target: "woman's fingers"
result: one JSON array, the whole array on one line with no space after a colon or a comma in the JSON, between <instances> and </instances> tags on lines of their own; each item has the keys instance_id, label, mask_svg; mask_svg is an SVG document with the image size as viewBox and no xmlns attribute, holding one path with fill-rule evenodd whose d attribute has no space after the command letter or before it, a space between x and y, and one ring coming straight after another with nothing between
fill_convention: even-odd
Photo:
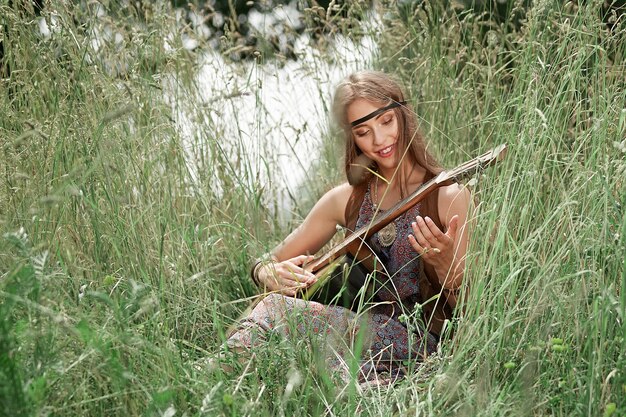
<instances>
[{"instance_id":1,"label":"woman's fingers","mask_svg":"<svg viewBox=\"0 0 626 417\"><path fill-rule=\"evenodd\" d=\"M413 248L417 253L422 254L424 251L424 247L419 244L414 235L410 235L408 236L409 242Z\"/></svg>"},{"instance_id":2,"label":"woman's fingers","mask_svg":"<svg viewBox=\"0 0 626 417\"><path fill-rule=\"evenodd\" d=\"M305 275L311 278L315 276L307 268L307 264L315 258L311 255L301 255L290 259L284 262L290 265L293 272Z\"/></svg>"},{"instance_id":3,"label":"woman's fingers","mask_svg":"<svg viewBox=\"0 0 626 417\"><path fill-rule=\"evenodd\" d=\"M426 245L422 245L417 241L413 235L409 235L409 241L414 250L418 253L424 258L428 259L442 252L439 248L435 248Z\"/></svg>"},{"instance_id":4,"label":"woman's fingers","mask_svg":"<svg viewBox=\"0 0 626 417\"><path fill-rule=\"evenodd\" d=\"M417 216L416 221L412 223L412 229L416 240L422 248L429 248L440 247L441 243L429 227L426 222L421 216ZM433 226L436 227L433 222Z\"/></svg>"},{"instance_id":5,"label":"woman's fingers","mask_svg":"<svg viewBox=\"0 0 626 417\"><path fill-rule=\"evenodd\" d=\"M455 215L451 220L448 229L445 233L435 224L433 220L428 217L424 218L417 216L416 221L412 224L416 239L422 247L436 248L443 249L452 244L455 240L458 229L458 215Z\"/></svg>"},{"instance_id":6,"label":"woman's fingers","mask_svg":"<svg viewBox=\"0 0 626 417\"><path fill-rule=\"evenodd\" d=\"M281 288L295 292L296 290L308 287L308 286L307 282L303 281L294 280L283 277L278 278L280 279Z\"/></svg>"},{"instance_id":7,"label":"woman's fingers","mask_svg":"<svg viewBox=\"0 0 626 417\"><path fill-rule=\"evenodd\" d=\"M288 261L285 262L286 270L290 273L288 274L294 278L309 280L315 277L311 272L306 270L306 269L299 266Z\"/></svg>"},{"instance_id":8,"label":"woman's fingers","mask_svg":"<svg viewBox=\"0 0 626 417\"><path fill-rule=\"evenodd\" d=\"M276 291L281 293L285 295L294 296L298 291L303 289L307 287L307 283L300 283L283 277L276 273L271 280L271 282L267 284L267 289L271 291Z\"/></svg>"},{"instance_id":9,"label":"woman's fingers","mask_svg":"<svg viewBox=\"0 0 626 417\"><path fill-rule=\"evenodd\" d=\"M416 222L422 235L426 241L426 242L435 244L437 241L425 219L420 216L416 216Z\"/></svg>"},{"instance_id":10,"label":"woman's fingers","mask_svg":"<svg viewBox=\"0 0 626 417\"><path fill-rule=\"evenodd\" d=\"M439 228L430 217L424 217L424 222L434 239L438 242L444 242L446 237L446 236Z\"/></svg>"},{"instance_id":11,"label":"woman's fingers","mask_svg":"<svg viewBox=\"0 0 626 417\"><path fill-rule=\"evenodd\" d=\"M419 245L422 246L426 246L427 244L426 240L422 233L419 225L417 221L411 224L412 229L414 238Z\"/></svg>"},{"instance_id":12,"label":"woman's fingers","mask_svg":"<svg viewBox=\"0 0 626 417\"><path fill-rule=\"evenodd\" d=\"M434 261L435 257L439 258L443 252L448 252L454 241L458 220L451 222L449 229L449 234L443 233L429 217L424 218L420 216L416 216L416 221L412 223L413 236L409 235L409 241L414 250L422 256L426 261Z\"/></svg>"},{"instance_id":13,"label":"woman's fingers","mask_svg":"<svg viewBox=\"0 0 626 417\"><path fill-rule=\"evenodd\" d=\"M445 235L448 236L453 242L456 238L457 232L458 232L459 222L459 217L458 215L454 215L450 220L449 226L447 231Z\"/></svg>"},{"instance_id":14,"label":"woman's fingers","mask_svg":"<svg viewBox=\"0 0 626 417\"><path fill-rule=\"evenodd\" d=\"M313 257L305 256L290 259L281 263L281 268L277 271L282 278L292 282L291 285L294 285L293 282L304 284L304 286L310 285L316 281L315 275L300 266L304 262Z\"/></svg>"},{"instance_id":15,"label":"woman's fingers","mask_svg":"<svg viewBox=\"0 0 626 417\"><path fill-rule=\"evenodd\" d=\"M300 255L295 257L287 260L296 265L302 265L311 261L315 258L311 255Z\"/></svg>"},{"instance_id":16,"label":"woman's fingers","mask_svg":"<svg viewBox=\"0 0 626 417\"><path fill-rule=\"evenodd\" d=\"M267 280L268 289L275 291L279 291L283 294L293 296L300 290L308 287L317 281L316 276L306 269L306 263L314 259L314 256L302 255L280 262L274 262L268 265L268 269L271 265L271 270L267 272L272 277Z\"/></svg>"}]
</instances>

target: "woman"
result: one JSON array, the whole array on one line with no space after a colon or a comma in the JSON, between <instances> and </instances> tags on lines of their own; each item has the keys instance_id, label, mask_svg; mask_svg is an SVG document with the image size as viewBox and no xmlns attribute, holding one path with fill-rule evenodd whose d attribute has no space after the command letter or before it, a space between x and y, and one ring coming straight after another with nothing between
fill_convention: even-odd
<instances>
[{"instance_id":1,"label":"woman","mask_svg":"<svg viewBox=\"0 0 626 417\"><path fill-rule=\"evenodd\" d=\"M384 261L390 280L376 294L378 302L360 314L338 306L329 306L293 298L297 291L307 288L316 282L315 276L306 268L306 264L334 235L339 224L348 230L367 226L378 212L385 211L441 171L418 132L415 115L410 109L398 84L385 74L376 72L359 72L348 77L336 89L333 106L336 119L344 131L346 140L345 169L349 178L354 177L352 170L356 160L366 159L369 166L360 180L342 184L326 193L315 205L302 224L274 249L268 259L257 263L252 270L252 277L259 287L270 292L243 321L227 342L231 347L250 348L264 339L269 332L299 338L309 335L325 335L331 368L341 372L346 370L342 363L359 337L364 348L361 356L360 379L365 380L377 379L383 371L393 378L403 375L402 363L428 354L435 351L441 326L435 326L432 321L406 320L415 316L416 305L424 303L432 294L425 294L426 290L442 294L439 307L449 310L457 303L454 293L461 285L468 237L465 226L470 199L469 191L457 185L444 186L373 236L368 243Z\"/></svg>"}]
</instances>

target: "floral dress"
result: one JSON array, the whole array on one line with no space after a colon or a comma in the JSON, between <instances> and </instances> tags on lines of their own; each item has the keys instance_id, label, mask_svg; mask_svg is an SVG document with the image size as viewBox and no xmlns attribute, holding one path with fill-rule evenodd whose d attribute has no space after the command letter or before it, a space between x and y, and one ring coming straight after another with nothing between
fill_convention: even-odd
<instances>
[{"instance_id":1,"label":"floral dress","mask_svg":"<svg viewBox=\"0 0 626 417\"><path fill-rule=\"evenodd\" d=\"M313 338L323 349L329 368L345 379L349 377L347 362L351 358L359 361L359 381L371 381L379 378L394 379L403 376L408 362L420 359L436 350L438 341L435 336L424 330L424 326L414 319L420 315L415 310L416 303L421 301L417 279L424 273L421 260L408 241L408 235L412 232L411 224L419 214L419 203L395 220L396 239L386 247L381 245L377 232L367 242L381 260L390 278L376 293L378 302L357 313L339 306L332 306L276 294L271 294L262 299L247 317L241 321L228 340L228 345L250 348L266 339L268 332L277 333L288 338ZM357 229L370 224L376 212L368 186L357 220ZM355 350L355 345L363 348ZM356 358L352 355L360 351Z\"/></svg>"}]
</instances>

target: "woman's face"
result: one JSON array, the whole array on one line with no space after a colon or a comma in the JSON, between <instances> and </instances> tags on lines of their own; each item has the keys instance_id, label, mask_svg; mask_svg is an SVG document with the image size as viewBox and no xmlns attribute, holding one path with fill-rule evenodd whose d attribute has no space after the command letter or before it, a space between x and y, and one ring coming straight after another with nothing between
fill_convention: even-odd
<instances>
[{"instance_id":1,"label":"woman's face","mask_svg":"<svg viewBox=\"0 0 626 417\"><path fill-rule=\"evenodd\" d=\"M397 167L398 155L397 143L398 135L398 123L396 115L393 109L389 109L351 128L352 135L355 142L358 147L364 154L377 163L381 170L392 170ZM349 123L360 119L383 107L380 103L373 102L363 99L357 99L348 106L347 111L347 118Z\"/></svg>"}]
</instances>

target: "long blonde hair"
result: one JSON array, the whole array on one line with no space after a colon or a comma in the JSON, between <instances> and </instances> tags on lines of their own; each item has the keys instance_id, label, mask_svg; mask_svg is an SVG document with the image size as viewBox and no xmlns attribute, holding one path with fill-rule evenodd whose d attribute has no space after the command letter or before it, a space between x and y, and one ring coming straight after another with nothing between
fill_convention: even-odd
<instances>
[{"instance_id":1,"label":"long blonde hair","mask_svg":"<svg viewBox=\"0 0 626 417\"><path fill-rule=\"evenodd\" d=\"M406 100L405 96L399 84L385 73L373 71L363 71L354 73L345 78L336 88L333 103L334 120L344 133L345 141L345 156L344 167L346 175L350 179L350 171L357 157L362 153L355 143L350 123L347 119L347 107L357 99L364 99L385 106L393 102L402 102ZM419 131L416 116L409 103L393 109L398 121L398 131L397 150L408 159L408 163L417 164L425 169L427 178L437 175L442 171L442 167L430 153L427 149L423 136ZM408 178L399 177L401 193L405 195ZM362 183L367 184L372 174L366 171ZM375 163L371 168L376 171Z\"/></svg>"}]
</instances>

